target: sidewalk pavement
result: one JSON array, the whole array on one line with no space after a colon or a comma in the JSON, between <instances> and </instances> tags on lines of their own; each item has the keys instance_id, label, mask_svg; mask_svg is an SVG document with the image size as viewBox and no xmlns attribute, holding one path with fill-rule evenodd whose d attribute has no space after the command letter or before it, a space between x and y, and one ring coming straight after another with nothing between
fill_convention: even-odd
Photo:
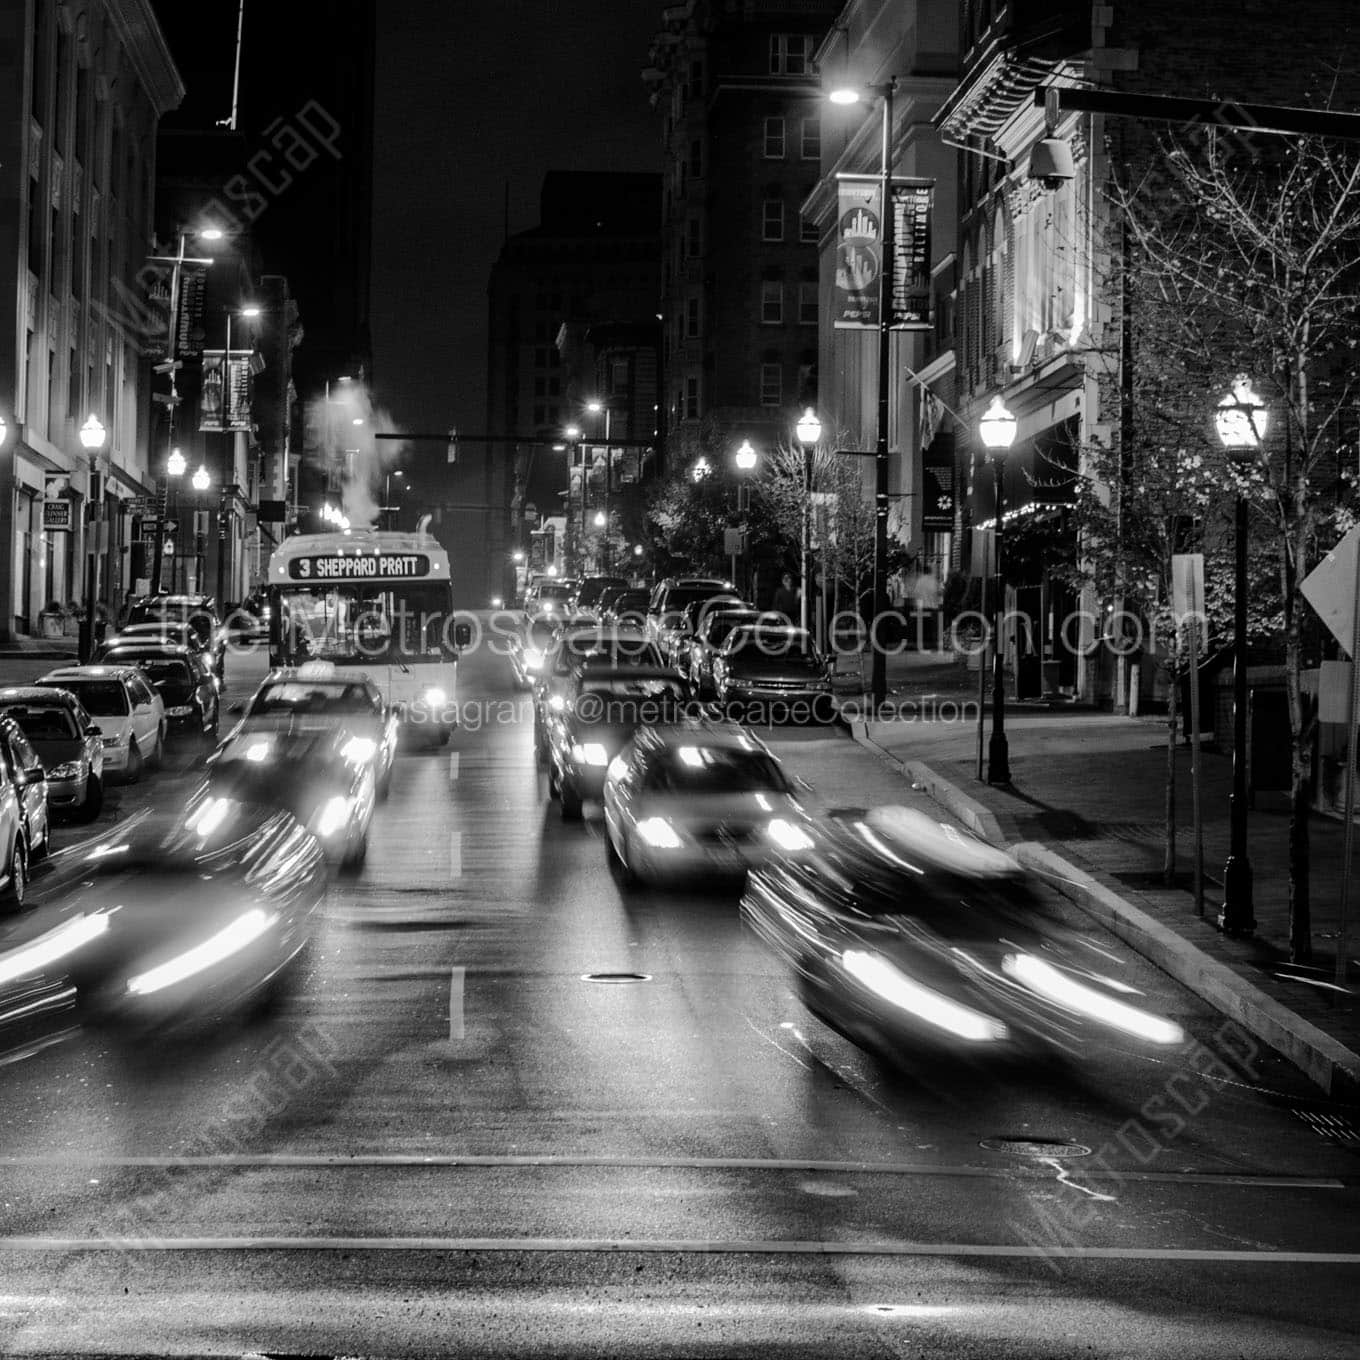
<instances>
[{"instance_id":1,"label":"sidewalk pavement","mask_svg":"<svg viewBox=\"0 0 1360 1360\"><path fill-rule=\"evenodd\" d=\"M850 722L855 739L884 758L982 837L1015 849L1019 858L1054 881L1059 890L1158 965L1288 1058L1332 1094L1360 1095L1360 1018L1354 982L1345 994L1334 989L1343 826L1322 814L1310 819L1312 968L1288 965L1288 806L1284 796L1261 794L1249 816L1249 852L1254 874L1256 933L1251 940L1227 939L1214 925L1222 900L1222 870L1229 844L1228 805L1232 761L1225 755L1205 749L1201 765L1206 908L1198 919L1191 884L1193 857L1189 746L1178 741L1175 754L1177 881L1174 889L1162 886L1167 755L1165 718L1132 718L1068 706L1064 713L1007 708L1012 785L994 788L976 778L977 708L956 720ZM1349 951L1353 964L1360 953L1360 910L1353 909ZM920 666L924 685L898 680L921 700L936 676Z\"/></svg>"}]
</instances>

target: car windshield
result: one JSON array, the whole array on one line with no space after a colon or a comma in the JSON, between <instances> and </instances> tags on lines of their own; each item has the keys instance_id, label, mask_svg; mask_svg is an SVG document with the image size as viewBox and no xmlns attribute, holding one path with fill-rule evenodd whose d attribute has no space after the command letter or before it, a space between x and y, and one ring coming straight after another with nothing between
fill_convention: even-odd
<instances>
[{"instance_id":1,"label":"car windshield","mask_svg":"<svg viewBox=\"0 0 1360 1360\"><path fill-rule=\"evenodd\" d=\"M748 624L758 617L753 613L744 613L731 616L721 615L710 617L707 626L707 641L714 646L721 645L735 628Z\"/></svg>"},{"instance_id":2,"label":"car windshield","mask_svg":"<svg viewBox=\"0 0 1360 1360\"><path fill-rule=\"evenodd\" d=\"M815 652L808 634L798 632L792 633L782 630L754 630L735 637L732 649L733 658L746 662L764 659L780 661L809 662L815 660Z\"/></svg>"},{"instance_id":3,"label":"car windshield","mask_svg":"<svg viewBox=\"0 0 1360 1360\"><path fill-rule=\"evenodd\" d=\"M668 615L674 613L677 620L689 605L712 600L723 597L727 593L720 588L708 587L677 587L670 590L665 598L664 607Z\"/></svg>"},{"instance_id":4,"label":"car windshield","mask_svg":"<svg viewBox=\"0 0 1360 1360\"><path fill-rule=\"evenodd\" d=\"M627 590L616 595L610 602L610 608L617 612L624 610L637 610L645 613L650 597L649 591L641 590Z\"/></svg>"},{"instance_id":5,"label":"car windshield","mask_svg":"<svg viewBox=\"0 0 1360 1360\"><path fill-rule=\"evenodd\" d=\"M65 689L76 695L88 713L95 717L108 716L125 716L130 712L126 690L121 680L77 679L59 679L42 682L56 688Z\"/></svg>"},{"instance_id":6,"label":"car windshield","mask_svg":"<svg viewBox=\"0 0 1360 1360\"><path fill-rule=\"evenodd\" d=\"M700 795L751 792L785 794L790 792L789 784L775 760L764 752L733 747L713 747L697 744L669 749L649 762L645 788L657 792Z\"/></svg>"},{"instance_id":7,"label":"car windshield","mask_svg":"<svg viewBox=\"0 0 1360 1360\"><path fill-rule=\"evenodd\" d=\"M589 607L595 604L604 592L625 583L617 578L597 578L592 580L588 580L581 586L577 598L578 604L582 607Z\"/></svg>"},{"instance_id":8,"label":"car windshield","mask_svg":"<svg viewBox=\"0 0 1360 1360\"><path fill-rule=\"evenodd\" d=\"M536 598L541 603L551 602L556 603L567 601L575 591L575 586L568 583L556 583L539 587Z\"/></svg>"},{"instance_id":9,"label":"car windshield","mask_svg":"<svg viewBox=\"0 0 1360 1360\"><path fill-rule=\"evenodd\" d=\"M72 712L63 705L43 705L30 703L25 706L3 709L4 714L12 718L31 741L76 740L80 735Z\"/></svg>"},{"instance_id":10,"label":"car windshield","mask_svg":"<svg viewBox=\"0 0 1360 1360\"><path fill-rule=\"evenodd\" d=\"M640 698L681 701L687 696L684 685L676 679L666 676L630 675L608 674L604 676L591 675L582 680L579 697L591 696L595 698Z\"/></svg>"},{"instance_id":11,"label":"car windshield","mask_svg":"<svg viewBox=\"0 0 1360 1360\"><path fill-rule=\"evenodd\" d=\"M293 715L372 715L380 711L380 703L362 684L322 685L306 681L286 681L267 685L257 694L248 711L249 716L284 714Z\"/></svg>"},{"instance_id":12,"label":"car windshield","mask_svg":"<svg viewBox=\"0 0 1360 1360\"><path fill-rule=\"evenodd\" d=\"M144 672L153 685L159 686L167 684L187 686L194 682L188 664L182 659L142 655L132 652L120 650L108 656L111 664L130 665L135 666Z\"/></svg>"},{"instance_id":13,"label":"car windshield","mask_svg":"<svg viewBox=\"0 0 1360 1360\"><path fill-rule=\"evenodd\" d=\"M612 637L592 633L566 637L557 655L556 670L558 674L566 673L580 664L661 665L662 659L657 649L640 634L624 637Z\"/></svg>"},{"instance_id":14,"label":"car windshield","mask_svg":"<svg viewBox=\"0 0 1360 1360\"><path fill-rule=\"evenodd\" d=\"M451 589L448 584L395 582L387 586L380 582L288 587L279 593L282 648L290 664L312 659L357 666L389 659L437 660L456 653Z\"/></svg>"}]
</instances>

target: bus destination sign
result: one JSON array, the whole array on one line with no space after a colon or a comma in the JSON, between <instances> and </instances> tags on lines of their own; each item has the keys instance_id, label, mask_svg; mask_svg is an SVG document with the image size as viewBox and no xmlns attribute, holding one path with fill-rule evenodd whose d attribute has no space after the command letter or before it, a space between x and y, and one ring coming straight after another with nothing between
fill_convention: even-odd
<instances>
[{"instance_id":1,"label":"bus destination sign","mask_svg":"<svg viewBox=\"0 0 1360 1360\"><path fill-rule=\"evenodd\" d=\"M415 553L357 553L303 556L292 559L288 564L290 579L306 581L367 580L407 580L427 577L430 573L430 560L427 555Z\"/></svg>"}]
</instances>

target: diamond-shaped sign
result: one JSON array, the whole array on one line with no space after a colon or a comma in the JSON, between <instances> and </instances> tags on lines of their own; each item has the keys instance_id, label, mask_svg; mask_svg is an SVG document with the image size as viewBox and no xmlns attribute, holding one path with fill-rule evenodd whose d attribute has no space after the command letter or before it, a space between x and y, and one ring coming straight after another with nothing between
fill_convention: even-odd
<instances>
[{"instance_id":1,"label":"diamond-shaped sign","mask_svg":"<svg viewBox=\"0 0 1360 1360\"><path fill-rule=\"evenodd\" d=\"M1354 616L1357 585L1357 563L1360 558L1360 524L1351 529L1301 583L1300 591L1349 656L1355 658L1354 633Z\"/></svg>"}]
</instances>

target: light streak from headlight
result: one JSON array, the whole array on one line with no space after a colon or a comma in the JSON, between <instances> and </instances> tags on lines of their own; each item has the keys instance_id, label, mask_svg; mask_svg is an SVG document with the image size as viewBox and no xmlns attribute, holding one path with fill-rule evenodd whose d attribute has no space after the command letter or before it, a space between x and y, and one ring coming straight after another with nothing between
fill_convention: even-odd
<instances>
[{"instance_id":1,"label":"light streak from headlight","mask_svg":"<svg viewBox=\"0 0 1360 1360\"><path fill-rule=\"evenodd\" d=\"M267 760L273 745L268 741L254 741L245 749L245 760L256 763L261 763Z\"/></svg>"},{"instance_id":2,"label":"light streak from headlight","mask_svg":"<svg viewBox=\"0 0 1360 1360\"><path fill-rule=\"evenodd\" d=\"M542 668L545 660L544 652L533 649L527 649L523 654L523 662L526 670L535 671Z\"/></svg>"},{"instance_id":3,"label":"light streak from headlight","mask_svg":"<svg viewBox=\"0 0 1360 1360\"><path fill-rule=\"evenodd\" d=\"M119 843L115 844L105 843L91 849L85 858L90 861L96 860L127 852L130 848L129 843Z\"/></svg>"},{"instance_id":4,"label":"light streak from headlight","mask_svg":"<svg viewBox=\"0 0 1360 1360\"><path fill-rule=\"evenodd\" d=\"M342 749L342 753L347 759L356 764L365 764L372 760L378 749L377 743L369 738L361 736L354 736L347 741Z\"/></svg>"},{"instance_id":5,"label":"light streak from headlight","mask_svg":"<svg viewBox=\"0 0 1360 1360\"><path fill-rule=\"evenodd\" d=\"M329 837L345 826L351 814L352 804L349 798L342 796L334 796L325 803L317 821L317 833L323 837Z\"/></svg>"},{"instance_id":6,"label":"light streak from headlight","mask_svg":"<svg viewBox=\"0 0 1360 1360\"><path fill-rule=\"evenodd\" d=\"M276 915L254 907L226 927L200 944L168 961L129 979L126 990L137 995L146 995L166 988L212 966L244 948L262 935L277 919Z\"/></svg>"},{"instance_id":7,"label":"light streak from headlight","mask_svg":"<svg viewBox=\"0 0 1360 1360\"><path fill-rule=\"evenodd\" d=\"M548 705L551 710L555 712L563 712L566 707L566 700L563 695L554 693L548 698Z\"/></svg>"},{"instance_id":8,"label":"light streak from headlight","mask_svg":"<svg viewBox=\"0 0 1360 1360\"><path fill-rule=\"evenodd\" d=\"M606 747L599 743L575 744L572 749L573 760L580 764L596 767L604 767L608 765L610 759Z\"/></svg>"},{"instance_id":9,"label":"light streak from headlight","mask_svg":"<svg viewBox=\"0 0 1360 1360\"><path fill-rule=\"evenodd\" d=\"M704 751L694 747L679 747L677 753L681 763L691 767L703 767L706 763Z\"/></svg>"},{"instance_id":10,"label":"light streak from headlight","mask_svg":"<svg viewBox=\"0 0 1360 1360\"><path fill-rule=\"evenodd\" d=\"M842 955L842 963L849 974L884 1000L961 1039L973 1042L1001 1041L1008 1037L1007 1027L1001 1022L953 1000L915 981L882 957L863 950L847 950Z\"/></svg>"},{"instance_id":11,"label":"light streak from headlight","mask_svg":"<svg viewBox=\"0 0 1360 1360\"><path fill-rule=\"evenodd\" d=\"M199 811L191 816L185 823L187 829L193 832L202 839L209 837L227 818L230 808L228 801L222 798L215 798L206 803Z\"/></svg>"},{"instance_id":12,"label":"light streak from headlight","mask_svg":"<svg viewBox=\"0 0 1360 1360\"><path fill-rule=\"evenodd\" d=\"M668 821L661 817L650 817L639 822L637 826L638 833L649 846L660 849L677 849L682 845L681 839Z\"/></svg>"},{"instance_id":13,"label":"light streak from headlight","mask_svg":"<svg viewBox=\"0 0 1360 1360\"><path fill-rule=\"evenodd\" d=\"M29 943L0 956L0 983L6 983L22 977L37 973L101 935L108 929L109 918L100 913L75 918L38 937Z\"/></svg>"},{"instance_id":14,"label":"light streak from headlight","mask_svg":"<svg viewBox=\"0 0 1360 1360\"><path fill-rule=\"evenodd\" d=\"M768 824L767 831L770 836L782 849L790 851L801 851L811 849L814 843L811 837L799 827L783 818L775 818Z\"/></svg>"},{"instance_id":15,"label":"light streak from headlight","mask_svg":"<svg viewBox=\"0 0 1360 1360\"><path fill-rule=\"evenodd\" d=\"M1179 1045L1185 1041L1185 1033L1179 1025L1107 996L1074 980L1044 961L1028 954L1006 955L1002 962L1002 971L1032 991L1063 1006L1137 1037L1159 1045Z\"/></svg>"}]
</instances>

